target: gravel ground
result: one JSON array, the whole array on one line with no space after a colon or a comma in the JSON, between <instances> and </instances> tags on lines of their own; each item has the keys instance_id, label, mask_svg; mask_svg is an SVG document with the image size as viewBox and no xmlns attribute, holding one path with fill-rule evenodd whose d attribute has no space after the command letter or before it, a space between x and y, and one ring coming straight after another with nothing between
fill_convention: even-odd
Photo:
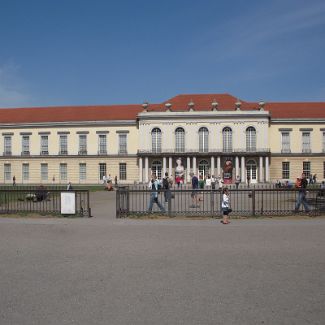
<instances>
[{"instance_id":1,"label":"gravel ground","mask_svg":"<svg viewBox=\"0 0 325 325\"><path fill-rule=\"evenodd\" d=\"M94 219L0 218L0 291L0 324L48 324L270 324L324 324L325 314L325 218L314 218L301 220L279 219L262 219L234 220L228 225L221 225L218 219L195 220L168 219L162 220L147 220L115 219L114 193L92 193L92 212Z\"/></svg>"}]
</instances>

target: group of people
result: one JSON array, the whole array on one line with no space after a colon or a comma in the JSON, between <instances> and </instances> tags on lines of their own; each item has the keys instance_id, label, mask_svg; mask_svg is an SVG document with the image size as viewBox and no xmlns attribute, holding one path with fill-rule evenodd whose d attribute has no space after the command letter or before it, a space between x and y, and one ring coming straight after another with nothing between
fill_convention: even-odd
<instances>
[{"instance_id":1,"label":"group of people","mask_svg":"<svg viewBox=\"0 0 325 325\"><path fill-rule=\"evenodd\" d=\"M113 185L113 179L110 173L109 176L103 175L103 179L102 177L103 183L104 185L106 190L110 191L114 190ZM114 185L116 186L118 185L117 180L117 176L115 176L114 179Z\"/></svg>"},{"instance_id":2,"label":"group of people","mask_svg":"<svg viewBox=\"0 0 325 325\"><path fill-rule=\"evenodd\" d=\"M173 184L173 180L168 175L167 171L161 183L157 178L156 174L152 174L151 180L149 181L148 188L151 190L149 204L148 208L148 212L151 213L154 204L156 204L162 213L166 213L165 207L161 203L158 196L159 190L163 189L164 195L164 200L166 204L172 197L171 187ZM201 206L197 203L203 200L200 194L200 181L194 173L190 173L192 186L191 198L192 200L191 208L196 208ZM222 224L229 224L228 216L231 211L230 206L230 201L228 188L222 188L224 182L220 183L219 188L222 189L223 194L221 207L223 212ZM205 184L208 183L207 186L212 186L212 178L208 175L205 181ZM202 181L202 176L200 178ZM204 188L204 182L203 185Z\"/></svg>"}]
</instances>

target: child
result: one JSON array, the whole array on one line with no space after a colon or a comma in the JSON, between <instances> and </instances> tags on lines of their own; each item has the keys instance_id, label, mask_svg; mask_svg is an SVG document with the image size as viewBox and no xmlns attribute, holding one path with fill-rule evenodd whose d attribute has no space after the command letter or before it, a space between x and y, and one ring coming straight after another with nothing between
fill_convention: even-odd
<instances>
[{"instance_id":1,"label":"child","mask_svg":"<svg viewBox=\"0 0 325 325\"><path fill-rule=\"evenodd\" d=\"M220 222L224 224L229 224L228 215L233 210L229 208L230 203L229 194L228 188L224 188L223 191L222 206L223 216L223 220Z\"/></svg>"}]
</instances>

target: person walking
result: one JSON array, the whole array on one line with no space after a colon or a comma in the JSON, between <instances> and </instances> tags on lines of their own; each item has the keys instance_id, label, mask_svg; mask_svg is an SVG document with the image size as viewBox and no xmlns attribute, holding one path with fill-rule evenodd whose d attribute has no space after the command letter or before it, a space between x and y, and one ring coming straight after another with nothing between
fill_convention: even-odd
<instances>
[{"instance_id":1,"label":"person walking","mask_svg":"<svg viewBox=\"0 0 325 325\"><path fill-rule=\"evenodd\" d=\"M67 186L67 189L68 191L72 191L73 189L71 182L69 182Z\"/></svg>"},{"instance_id":2,"label":"person walking","mask_svg":"<svg viewBox=\"0 0 325 325\"><path fill-rule=\"evenodd\" d=\"M16 186L16 178L17 177L13 176L13 186Z\"/></svg>"},{"instance_id":3,"label":"person walking","mask_svg":"<svg viewBox=\"0 0 325 325\"><path fill-rule=\"evenodd\" d=\"M159 183L155 174L152 174L152 177L148 185L148 186L151 190L148 211L150 213L152 212L153 204L156 203L157 205L164 214L166 212L165 209L159 201L158 199L158 195Z\"/></svg>"},{"instance_id":4,"label":"person walking","mask_svg":"<svg viewBox=\"0 0 325 325\"><path fill-rule=\"evenodd\" d=\"M213 190L215 190L216 186L216 179L214 175L212 175L211 180L212 191Z\"/></svg>"},{"instance_id":5,"label":"person walking","mask_svg":"<svg viewBox=\"0 0 325 325\"><path fill-rule=\"evenodd\" d=\"M247 177L247 187L249 188L250 187L250 183L251 179L249 175Z\"/></svg>"},{"instance_id":6,"label":"person walking","mask_svg":"<svg viewBox=\"0 0 325 325\"><path fill-rule=\"evenodd\" d=\"M198 195L199 183L198 178L192 171L190 174L191 177L192 189L191 195L192 203L190 206L190 208L197 208L201 206L197 204L198 199Z\"/></svg>"},{"instance_id":7,"label":"person walking","mask_svg":"<svg viewBox=\"0 0 325 325\"><path fill-rule=\"evenodd\" d=\"M223 213L223 218L221 221L222 224L229 224L229 213L232 212L232 209L230 209L230 199L229 192L227 187L225 187L222 192L223 194L222 201L222 205L221 205Z\"/></svg>"},{"instance_id":8,"label":"person walking","mask_svg":"<svg viewBox=\"0 0 325 325\"><path fill-rule=\"evenodd\" d=\"M307 202L306 197L306 190L308 183L308 182L304 173L302 173L301 177L300 182L296 182L296 187L298 187L298 194L296 202L295 207L294 213L298 213L301 204L303 205L306 213L308 213L312 210L311 209Z\"/></svg>"},{"instance_id":9,"label":"person walking","mask_svg":"<svg viewBox=\"0 0 325 325\"><path fill-rule=\"evenodd\" d=\"M170 198L171 199L172 196L170 188L171 187L173 183L172 179L168 177L168 171L167 173L166 171L165 176L163 179L162 185L164 192L164 197L166 204Z\"/></svg>"}]
</instances>

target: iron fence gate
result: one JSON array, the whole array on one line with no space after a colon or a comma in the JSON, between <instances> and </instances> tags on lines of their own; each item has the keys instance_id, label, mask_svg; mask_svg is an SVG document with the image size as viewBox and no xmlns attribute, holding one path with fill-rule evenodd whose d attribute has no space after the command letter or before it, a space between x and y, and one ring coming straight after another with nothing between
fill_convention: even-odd
<instances>
[{"instance_id":1,"label":"iron fence gate","mask_svg":"<svg viewBox=\"0 0 325 325\"><path fill-rule=\"evenodd\" d=\"M221 216L222 212L221 210L222 194L221 190L210 190L202 189L196 191L197 197L193 200L193 190L187 189L173 189L170 191L171 195L167 196L167 200L165 200L165 189L158 192L158 200L164 208L166 212L162 212L155 203L152 212L148 212L151 192L149 189L141 189L125 187L117 189L116 196L116 216L117 218L154 213L155 214L163 214L171 217L176 216L205 216L216 217ZM238 216L274 216L289 215L296 213L295 206L299 190L295 189L285 189L263 188L261 189L230 189L231 215ZM308 189L306 196L307 202L310 207L312 215L325 214L325 193L318 189ZM304 213L303 206L301 205L298 213Z\"/></svg>"},{"instance_id":2,"label":"iron fence gate","mask_svg":"<svg viewBox=\"0 0 325 325\"><path fill-rule=\"evenodd\" d=\"M14 188L9 190L0 189L0 214L27 213L52 214L61 214L61 193L64 190L54 189L42 189L30 186L23 189L19 187L18 189ZM76 215L86 217L90 217L91 215L89 196L89 190L79 190L71 191L75 193L75 201Z\"/></svg>"}]
</instances>

